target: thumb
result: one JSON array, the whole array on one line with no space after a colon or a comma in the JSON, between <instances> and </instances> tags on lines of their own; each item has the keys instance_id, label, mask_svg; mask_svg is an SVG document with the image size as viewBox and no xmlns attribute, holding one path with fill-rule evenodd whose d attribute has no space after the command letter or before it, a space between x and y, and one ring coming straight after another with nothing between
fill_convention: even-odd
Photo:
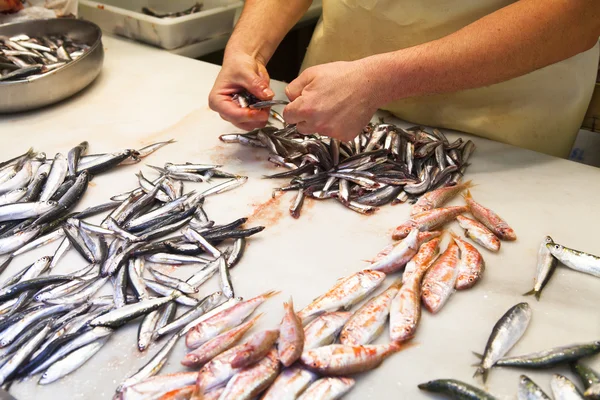
<instances>
[{"instance_id":1,"label":"thumb","mask_svg":"<svg viewBox=\"0 0 600 400\"><path fill-rule=\"evenodd\" d=\"M285 88L286 94L290 101L296 100L301 94L303 90L309 82L309 79L305 71L294 80Z\"/></svg>"},{"instance_id":2,"label":"thumb","mask_svg":"<svg viewBox=\"0 0 600 400\"><path fill-rule=\"evenodd\" d=\"M269 85L269 81L268 74L262 73L257 74L256 72L252 71L252 72L244 74L243 79L245 89L260 100L269 100L273 98L274 92L270 89Z\"/></svg>"}]
</instances>

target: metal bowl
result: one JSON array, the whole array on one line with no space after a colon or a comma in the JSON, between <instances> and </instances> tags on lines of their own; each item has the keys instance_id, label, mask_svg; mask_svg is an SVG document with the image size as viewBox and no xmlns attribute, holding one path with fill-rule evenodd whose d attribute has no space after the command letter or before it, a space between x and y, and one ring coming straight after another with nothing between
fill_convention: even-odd
<instances>
[{"instance_id":1,"label":"metal bowl","mask_svg":"<svg viewBox=\"0 0 600 400\"><path fill-rule=\"evenodd\" d=\"M43 75L26 81L0 82L0 113L18 112L37 108L58 102L73 95L88 86L99 74L103 64L104 54L101 38L102 34L100 28L93 23L87 21L71 19L49 19L47 20L35 20L4 25L0 26L0 35L9 36L24 34L31 36L56 35L64 35L76 41L87 44L90 48L84 55L62 67Z\"/></svg>"}]
</instances>

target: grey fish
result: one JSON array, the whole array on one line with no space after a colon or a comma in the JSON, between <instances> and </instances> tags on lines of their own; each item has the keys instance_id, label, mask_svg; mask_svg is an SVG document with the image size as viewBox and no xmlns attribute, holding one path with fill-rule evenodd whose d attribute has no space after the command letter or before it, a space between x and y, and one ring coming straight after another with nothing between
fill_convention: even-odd
<instances>
[{"instance_id":1,"label":"grey fish","mask_svg":"<svg viewBox=\"0 0 600 400\"><path fill-rule=\"evenodd\" d=\"M579 251L554 243L548 243L546 246L552 255L558 259L564 265L574 270L592 275L600 278L600 257L587 253Z\"/></svg>"},{"instance_id":2,"label":"grey fish","mask_svg":"<svg viewBox=\"0 0 600 400\"><path fill-rule=\"evenodd\" d=\"M551 400L551 398L546 395L541 388L525 375L521 375L519 383L518 392L517 396L519 400Z\"/></svg>"},{"instance_id":3,"label":"grey fish","mask_svg":"<svg viewBox=\"0 0 600 400\"><path fill-rule=\"evenodd\" d=\"M157 374L162 369L180 336L176 333L166 343L149 361L149 362L132 375L124 380L119 386L116 391L119 392L126 388L142 381Z\"/></svg>"},{"instance_id":4,"label":"grey fish","mask_svg":"<svg viewBox=\"0 0 600 400\"><path fill-rule=\"evenodd\" d=\"M579 361L570 364L571 371L578 376L581 382L585 389L587 389L592 386L596 384L600 383L600 376L593 370L589 367Z\"/></svg>"},{"instance_id":5,"label":"grey fish","mask_svg":"<svg viewBox=\"0 0 600 400\"><path fill-rule=\"evenodd\" d=\"M480 389L466 383L457 380L449 379L440 379L417 385L419 389L430 392L443 394L453 398L465 400L496 400L496 397Z\"/></svg>"},{"instance_id":6,"label":"grey fish","mask_svg":"<svg viewBox=\"0 0 600 400\"><path fill-rule=\"evenodd\" d=\"M491 367L500 359L515 345L525 332L531 319L532 312L530 306L526 303L519 303L508 310L498 321L493 328L490 336L487 342L483 355L481 355L481 362L477 369L474 376L482 376L484 382L487 380L487 376Z\"/></svg>"},{"instance_id":7,"label":"grey fish","mask_svg":"<svg viewBox=\"0 0 600 400\"><path fill-rule=\"evenodd\" d=\"M502 358L495 363L496 366L527 368L539 369L540 368L550 368L554 366L579 360L581 358L590 356L600 352L600 341L595 341L589 343L572 345L559 347L521 356Z\"/></svg>"},{"instance_id":8,"label":"grey fish","mask_svg":"<svg viewBox=\"0 0 600 400\"><path fill-rule=\"evenodd\" d=\"M201 300L198 304L168 324L158 329L154 332L154 337L157 338L179 330L206 313L212 310L223 302L224 298L222 292L215 292Z\"/></svg>"},{"instance_id":9,"label":"grey fish","mask_svg":"<svg viewBox=\"0 0 600 400\"><path fill-rule=\"evenodd\" d=\"M31 354L42 343L46 336L50 331L53 323L50 321L30 340L25 345L18 349L8 362L0 367L0 384L4 384L11 375Z\"/></svg>"},{"instance_id":10,"label":"grey fish","mask_svg":"<svg viewBox=\"0 0 600 400\"><path fill-rule=\"evenodd\" d=\"M539 249L538 252L536 275L534 279L534 286L532 290L523 295L535 295L536 299L539 300L542 291L544 287L549 281L555 271L558 260L552 255L547 246L549 244L553 245L554 243L550 236L546 236Z\"/></svg>"},{"instance_id":11,"label":"grey fish","mask_svg":"<svg viewBox=\"0 0 600 400\"><path fill-rule=\"evenodd\" d=\"M550 385L555 400L584 400L584 398L579 391L575 385L570 380L563 376L558 374L554 374L551 380Z\"/></svg>"},{"instance_id":12,"label":"grey fish","mask_svg":"<svg viewBox=\"0 0 600 400\"><path fill-rule=\"evenodd\" d=\"M103 338L78 349L55 363L43 374L38 383L42 385L51 383L74 371L84 364L100 350L106 342L108 338Z\"/></svg>"},{"instance_id":13,"label":"grey fish","mask_svg":"<svg viewBox=\"0 0 600 400\"><path fill-rule=\"evenodd\" d=\"M68 164L67 160L63 154L57 153L52 163L51 169L48 176L46 183L40 195L40 201L45 201L49 200L54 194L59 187L64 181L67 175L68 171Z\"/></svg>"},{"instance_id":14,"label":"grey fish","mask_svg":"<svg viewBox=\"0 0 600 400\"><path fill-rule=\"evenodd\" d=\"M171 301L175 300L180 293L176 292L167 297L164 297L147 300L132 304L127 305L100 316L90 322L90 326L99 326L118 327L137 317L148 313L155 310Z\"/></svg>"}]
</instances>

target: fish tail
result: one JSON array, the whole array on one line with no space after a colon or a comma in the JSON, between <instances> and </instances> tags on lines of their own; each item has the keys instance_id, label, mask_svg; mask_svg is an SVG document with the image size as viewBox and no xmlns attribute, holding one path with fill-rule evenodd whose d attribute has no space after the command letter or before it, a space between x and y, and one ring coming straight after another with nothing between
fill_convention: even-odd
<instances>
[{"instance_id":1,"label":"fish tail","mask_svg":"<svg viewBox=\"0 0 600 400\"><path fill-rule=\"evenodd\" d=\"M293 311L294 309L293 300L291 295L288 302L284 302L284 308L289 309Z\"/></svg>"},{"instance_id":2,"label":"fish tail","mask_svg":"<svg viewBox=\"0 0 600 400\"><path fill-rule=\"evenodd\" d=\"M535 297L537 301L539 301L541 296L541 291L537 291L535 294Z\"/></svg>"},{"instance_id":3,"label":"fish tail","mask_svg":"<svg viewBox=\"0 0 600 400\"><path fill-rule=\"evenodd\" d=\"M534 289L531 290L525 293L523 293L523 296L527 296L534 295L534 293L537 297L536 290Z\"/></svg>"},{"instance_id":4,"label":"fish tail","mask_svg":"<svg viewBox=\"0 0 600 400\"><path fill-rule=\"evenodd\" d=\"M467 209L470 209L469 203L472 199L472 194L471 196L470 190L467 189L465 193L464 191L462 194L463 199L465 200L467 204L466 205Z\"/></svg>"},{"instance_id":5,"label":"fish tail","mask_svg":"<svg viewBox=\"0 0 600 400\"><path fill-rule=\"evenodd\" d=\"M483 359L483 355L479 353L475 352L473 352L471 353L480 359Z\"/></svg>"},{"instance_id":6,"label":"fish tail","mask_svg":"<svg viewBox=\"0 0 600 400\"><path fill-rule=\"evenodd\" d=\"M476 186L478 186L471 181L473 180L468 180L462 184L466 190L467 190Z\"/></svg>"}]
</instances>

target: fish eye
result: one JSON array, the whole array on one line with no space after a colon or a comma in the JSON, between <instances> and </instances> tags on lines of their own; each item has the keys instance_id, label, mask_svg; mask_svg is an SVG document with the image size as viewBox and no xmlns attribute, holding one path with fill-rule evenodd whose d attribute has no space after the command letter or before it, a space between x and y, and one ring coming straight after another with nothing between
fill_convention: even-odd
<instances>
[{"instance_id":1,"label":"fish eye","mask_svg":"<svg viewBox=\"0 0 600 400\"><path fill-rule=\"evenodd\" d=\"M473 277L469 277L468 279L469 283L470 283L474 282L474 278Z\"/></svg>"},{"instance_id":2,"label":"fish eye","mask_svg":"<svg viewBox=\"0 0 600 400\"><path fill-rule=\"evenodd\" d=\"M560 250L560 245L557 244L553 247L558 250L559 248Z\"/></svg>"}]
</instances>

